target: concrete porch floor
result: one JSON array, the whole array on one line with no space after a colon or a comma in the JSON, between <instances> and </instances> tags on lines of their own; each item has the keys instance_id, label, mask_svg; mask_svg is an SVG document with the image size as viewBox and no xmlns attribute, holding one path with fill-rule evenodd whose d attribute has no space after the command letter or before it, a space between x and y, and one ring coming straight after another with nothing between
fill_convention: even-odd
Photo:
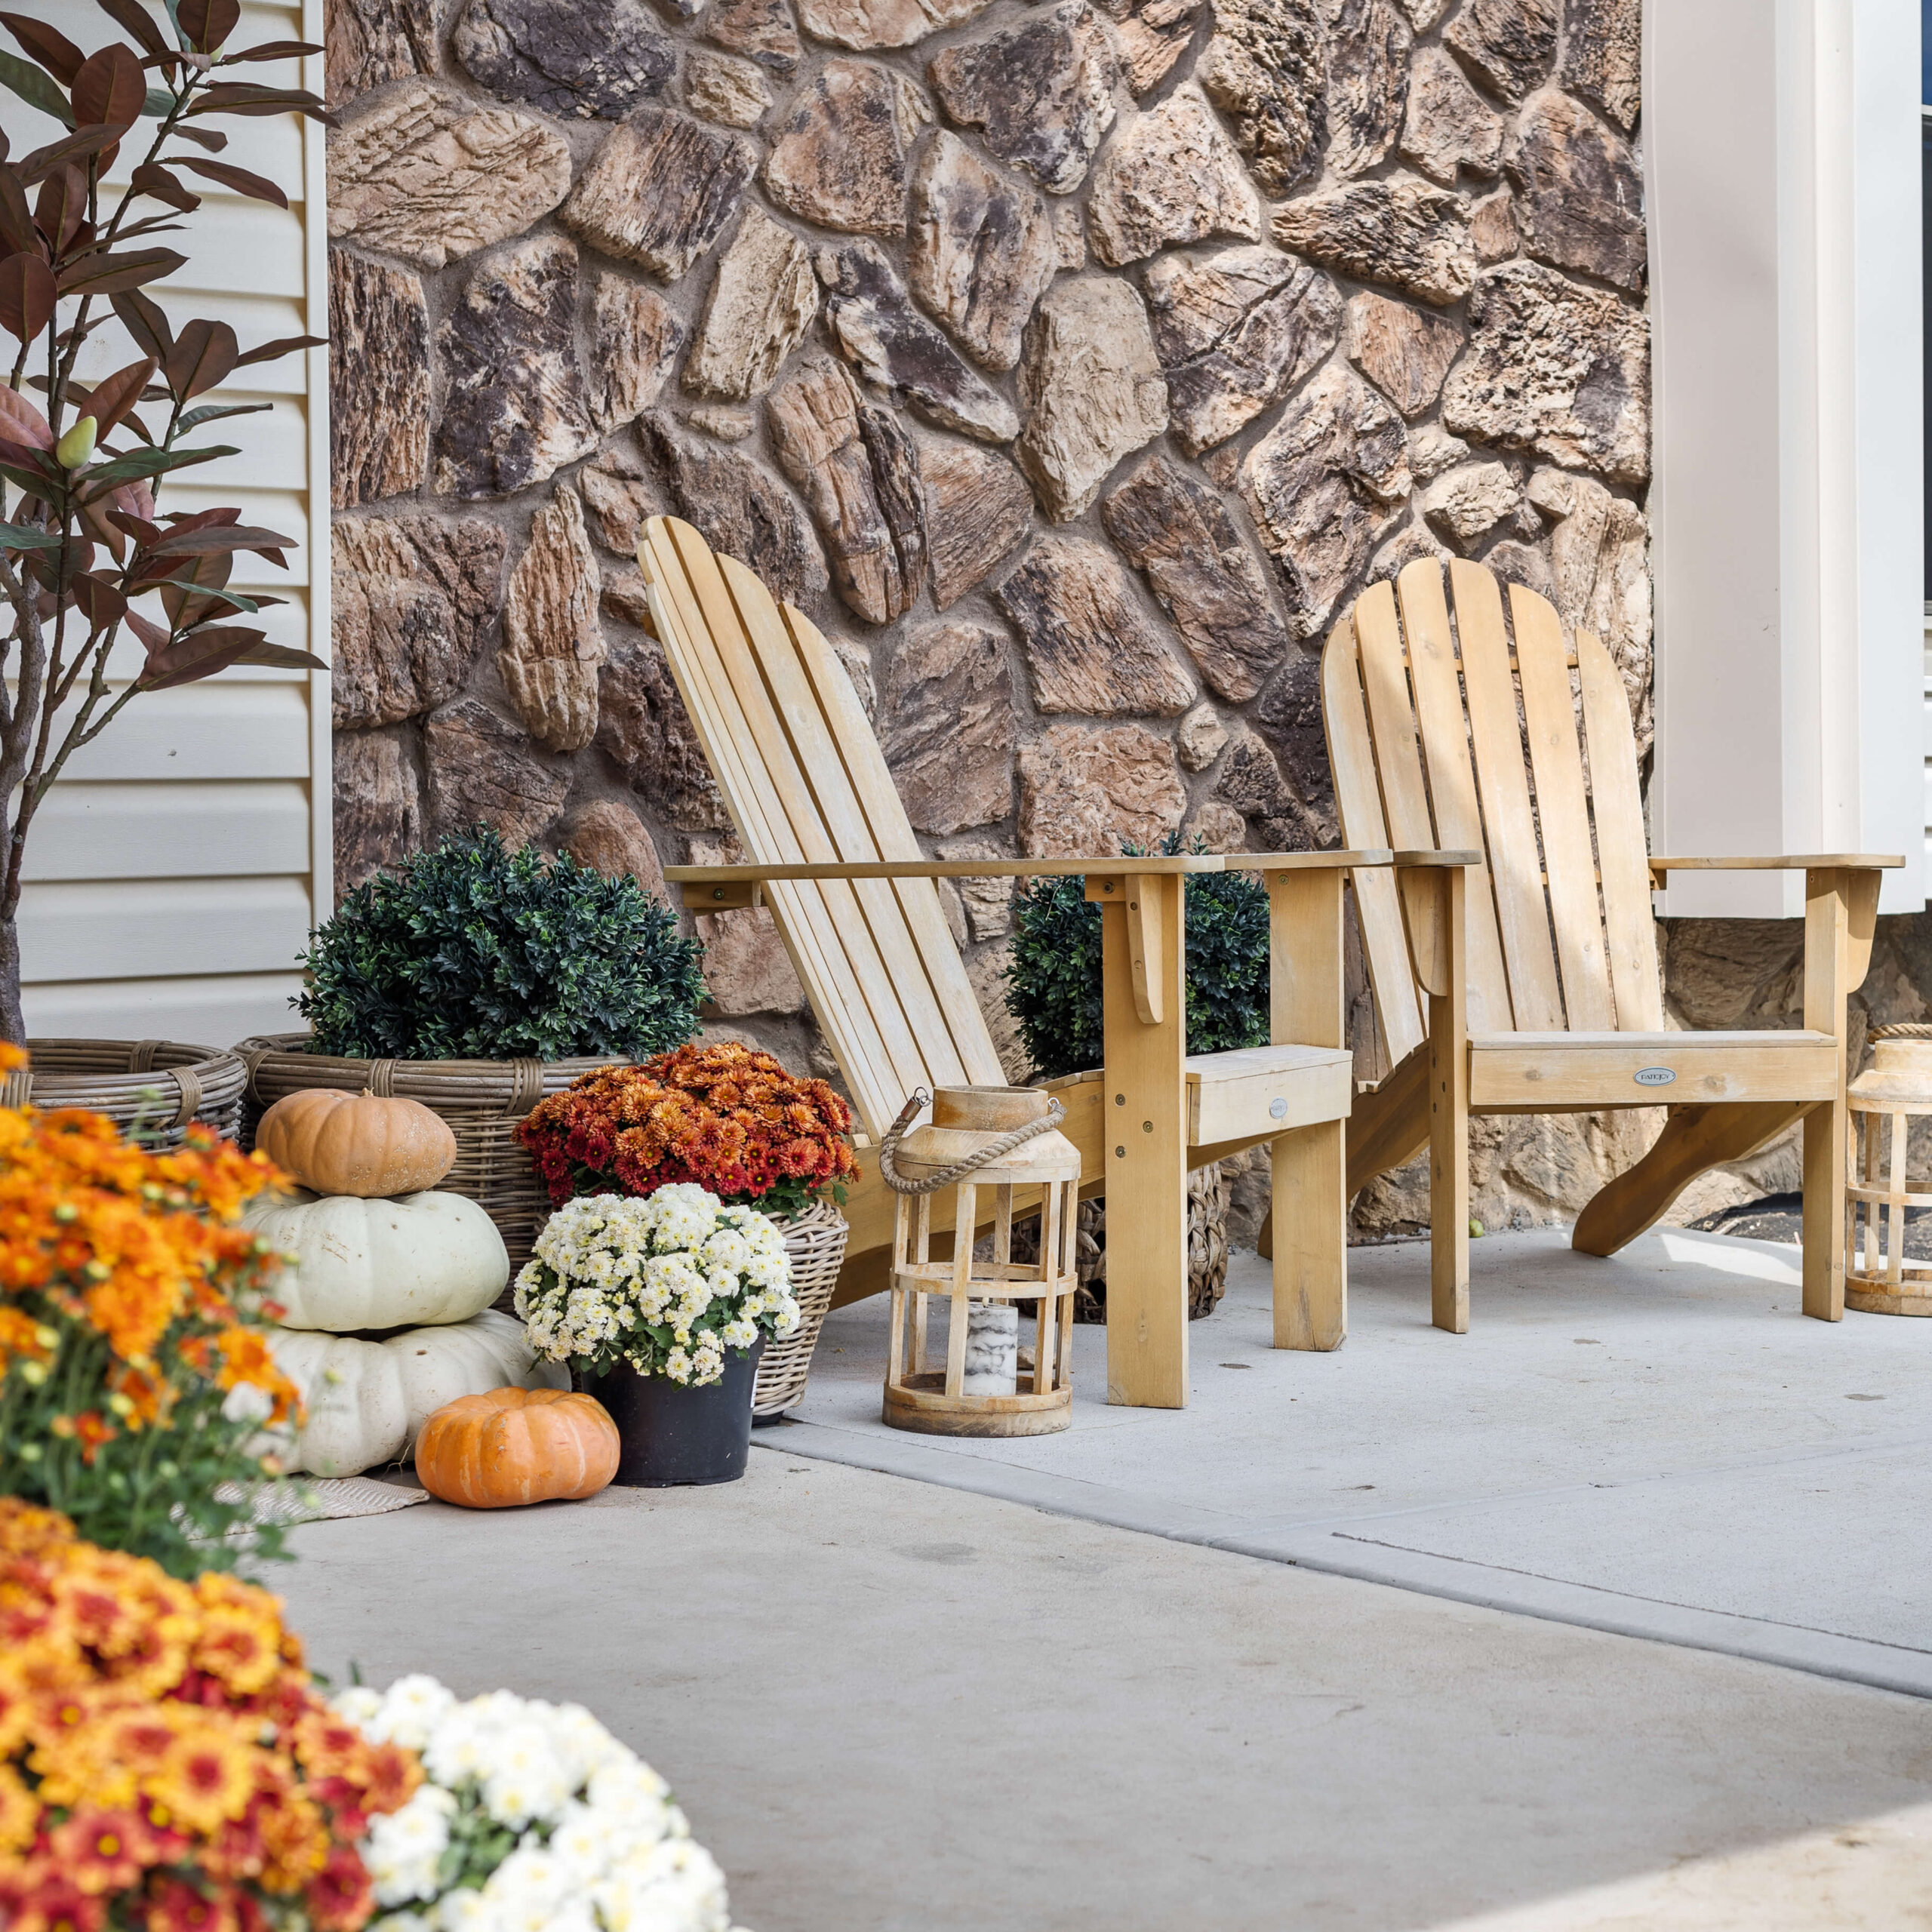
<instances>
[{"instance_id":1,"label":"concrete porch floor","mask_svg":"<svg viewBox=\"0 0 1932 1932\"><path fill-rule=\"evenodd\" d=\"M1550 1235L1494 1237L1476 1244L1473 1332L1459 1340L1427 1327L1425 1249L1357 1252L1350 1343L1330 1358L1269 1350L1265 1266L1241 1257L1223 1309L1193 1327L1195 1403L1178 1414L1111 1410L1084 1398L1067 1435L1020 1444L944 1444L877 1427L883 1312L862 1306L829 1324L803 1423L761 1432L746 1482L716 1491L606 1493L589 1503L488 1515L431 1506L299 1531L300 1561L274 1576L320 1667L383 1682L407 1669L588 1703L666 1774L731 1879L735 1916L759 1932L1192 1932L1192 1927L1488 1932L1932 1927L1932 1620L1923 1544L1927 1327L1868 1316L1828 1328L1795 1315L1795 1256L1754 1244L1666 1233L1609 1264L1582 1261ZM1084 1386L1098 1388L1098 1331L1080 1331Z\"/></svg>"},{"instance_id":2,"label":"concrete porch floor","mask_svg":"<svg viewBox=\"0 0 1932 1932\"><path fill-rule=\"evenodd\" d=\"M1268 1265L1249 1252L1233 1257L1226 1297L1212 1318L1190 1324L1190 1407L1179 1413L1106 1407L1103 1329L1075 1328L1075 1422L1062 1435L1003 1441L946 1440L885 1429L878 1417L886 1346L883 1298L839 1312L828 1321L805 1400L775 1446L1177 1538L1496 1607L1737 1654L1932 1697L1932 1322L1854 1314L1835 1325L1801 1318L1795 1248L1667 1229L1606 1261L1574 1253L1562 1230L1490 1236L1472 1244L1472 1331L1457 1338L1428 1324L1428 1247L1413 1242L1352 1251L1349 1342L1330 1355L1272 1349Z\"/></svg>"}]
</instances>

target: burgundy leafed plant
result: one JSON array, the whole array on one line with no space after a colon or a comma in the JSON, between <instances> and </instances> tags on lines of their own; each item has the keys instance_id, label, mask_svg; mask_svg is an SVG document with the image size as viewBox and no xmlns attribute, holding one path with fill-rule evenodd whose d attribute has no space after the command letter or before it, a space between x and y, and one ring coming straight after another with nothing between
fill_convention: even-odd
<instances>
[{"instance_id":1,"label":"burgundy leafed plant","mask_svg":"<svg viewBox=\"0 0 1932 1932\"><path fill-rule=\"evenodd\" d=\"M0 327L19 344L0 402L0 583L13 623L0 644L0 795L14 801L0 865L0 1036L23 1040L17 917L25 846L36 812L68 758L100 734L137 694L195 681L236 663L319 668L311 654L272 644L248 620L273 599L226 589L237 553L251 552L285 569L291 538L242 524L233 508L169 515L156 509L156 491L168 473L237 452L183 440L216 420L271 407L266 403L196 404L238 369L314 345L319 337L283 338L243 350L228 322L196 318L175 330L146 290L186 266L186 256L153 242L201 204L190 178L286 208L288 197L272 181L217 158L228 137L212 124L220 117L324 114L314 94L229 77L231 69L317 51L308 43L275 41L230 52L239 0L174 0L158 20L140 0L97 0L103 12L130 37L86 53L53 26L21 14L0 11L0 20L28 57L0 51L0 85L66 128L60 137L15 160L0 135ZM114 326L135 358L91 382L75 374L89 341ZM146 660L133 681L110 680L110 657L125 629L140 643ZM124 146L140 155L118 193L103 193ZM105 337L88 367L114 358Z\"/></svg>"}]
</instances>

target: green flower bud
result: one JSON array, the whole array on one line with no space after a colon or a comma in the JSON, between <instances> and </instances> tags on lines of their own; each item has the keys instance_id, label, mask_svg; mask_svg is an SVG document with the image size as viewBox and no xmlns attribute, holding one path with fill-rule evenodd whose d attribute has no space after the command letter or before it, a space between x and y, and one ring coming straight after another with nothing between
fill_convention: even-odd
<instances>
[{"instance_id":1,"label":"green flower bud","mask_svg":"<svg viewBox=\"0 0 1932 1932\"><path fill-rule=\"evenodd\" d=\"M80 417L59 440L54 451L56 459L63 469L72 470L86 464L95 451L97 432L97 419L91 414Z\"/></svg>"}]
</instances>

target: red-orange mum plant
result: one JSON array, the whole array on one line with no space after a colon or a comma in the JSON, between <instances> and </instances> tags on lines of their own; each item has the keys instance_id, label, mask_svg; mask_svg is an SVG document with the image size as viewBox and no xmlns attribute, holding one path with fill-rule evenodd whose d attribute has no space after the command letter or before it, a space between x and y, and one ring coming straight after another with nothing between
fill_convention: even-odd
<instances>
[{"instance_id":1,"label":"red-orange mum plant","mask_svg":"<svg viewBox=\"0 0 1932 1932\"><path fill-rule=\"evenodd\" d=\"M729 1204L749 1204L774 1215L794 1214L828 1193L842 1203L844 1182L859 1171L849 1140L854 1118L849 1106L823 1080L793 1078L771 1054L734 1043L681 1048L635 1066L598 1070L538 1104L518 1131L555 1205L575 1195L613 1192L644 1196L667 1184L695 1182Z\"/></svg>"},{"instance_id":2,"label":"red-orange mum plant","mask_svg":"<svg viewBox=\"0 0 1932 1932\"><path fill-rule=\"evenodd\" d=\"M291 1418L297 1391L275 1367L266 1338L276 1256L254 1232L235 1225L246 1200L279 1178L272 1167L198 1129L181 1148L157 1152L126 1141L109 1120L88 1112L0 1109L0 1492L66 1511L94 1542L154 1557L178 1576L233 1565L243 1546L228 1534L251 1517L247 1486L279 1473L261 1440L263 1426ZM253 1536L257 1553L275 1554L279 1538L272 1527ZM0 1067L21 1063L19 1050L0 1045Z\"/></svg>"},{"instance_id":3,"label":"red-orange mum plant","mask_svg":"<svg viewBox=\"0 0 1932 1932\"><path fill-rule=\"evenodd\" d=\"M371 1884L355 1846L371 1816L398 1809L421 1780L414 1754L368 1740L311 1687L298 1639L282 1625L279 1601L258 1587L214 1573L189 1583L171 1577L152 1561L82 1542L64 1517L11 1499L0 1500L0 1922L11 1931L264 1932L282 1926L357 1932L373 1912Z\"/></svg>"}]
</instances>

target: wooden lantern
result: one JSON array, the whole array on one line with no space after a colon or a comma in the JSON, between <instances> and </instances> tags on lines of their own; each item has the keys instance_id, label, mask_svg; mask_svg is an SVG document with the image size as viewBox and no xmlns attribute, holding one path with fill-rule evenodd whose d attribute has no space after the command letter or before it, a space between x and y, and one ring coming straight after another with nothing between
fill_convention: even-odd
<instances>
[{"instance_id":1,"label":"wooden lantern","mask_svg":"<svg viewBox=\"0 0 1932 1932\"><path fill-rule=\"evenodd\" d=\"M1932 1316L1932 1262L1909 1263L1904 1253L1909 1208L1932 1208L1932 1175L1923 1151L1915 1172L1910 1142L1914 1121L1932 1122L1932 1026L1903 1025L1873 1028L1874 1065L1850 1083L1847 1094L1852 1131L1847 1206L1847 1264L1845 1305L1848 1309L1893 1315ZM1921 1149L1932 1124L1921 1130Z\"/></svg>"},{"instance_id":2,"label":"wooden lantern","mask_svg":"<svg viewBox=\"0 0 1932 1932\"><path fill-rule=\"evenodd\" d=\"M932 1192L900 1194L897 1206L891 1293L891 1337L882 1419L894 1427L947 1435L1019 1436L1059 1432L1071 1420L1070 1342L1076 1278L1075 1260L1080 1159L1078 1149L1051 1126L958 1178L952 1257L931 1258ZM963 1087L935 1091L931 1123L909 1132L891 1150L900 1184L918 1184L958 1164L979 1158L1001 1136L1048 1118L1051 1097L1036 1090ZM1022 1300L1037 1303L1031 1365L1017 1349L1011 1392L986 1388L1001 1376L969 1374L969 1327L995 1328L989 1315ZM1041 1220L1038 1263L1017 1264L1011 1257L1015 1193L1038 1194ZM928 1366L929 1303L943 1294L950 1306L943 1368ZM976 1259L974 1232L988 1216L980 1200L991 1192L991 1258Z\"/></svg>"}]
</instances>

